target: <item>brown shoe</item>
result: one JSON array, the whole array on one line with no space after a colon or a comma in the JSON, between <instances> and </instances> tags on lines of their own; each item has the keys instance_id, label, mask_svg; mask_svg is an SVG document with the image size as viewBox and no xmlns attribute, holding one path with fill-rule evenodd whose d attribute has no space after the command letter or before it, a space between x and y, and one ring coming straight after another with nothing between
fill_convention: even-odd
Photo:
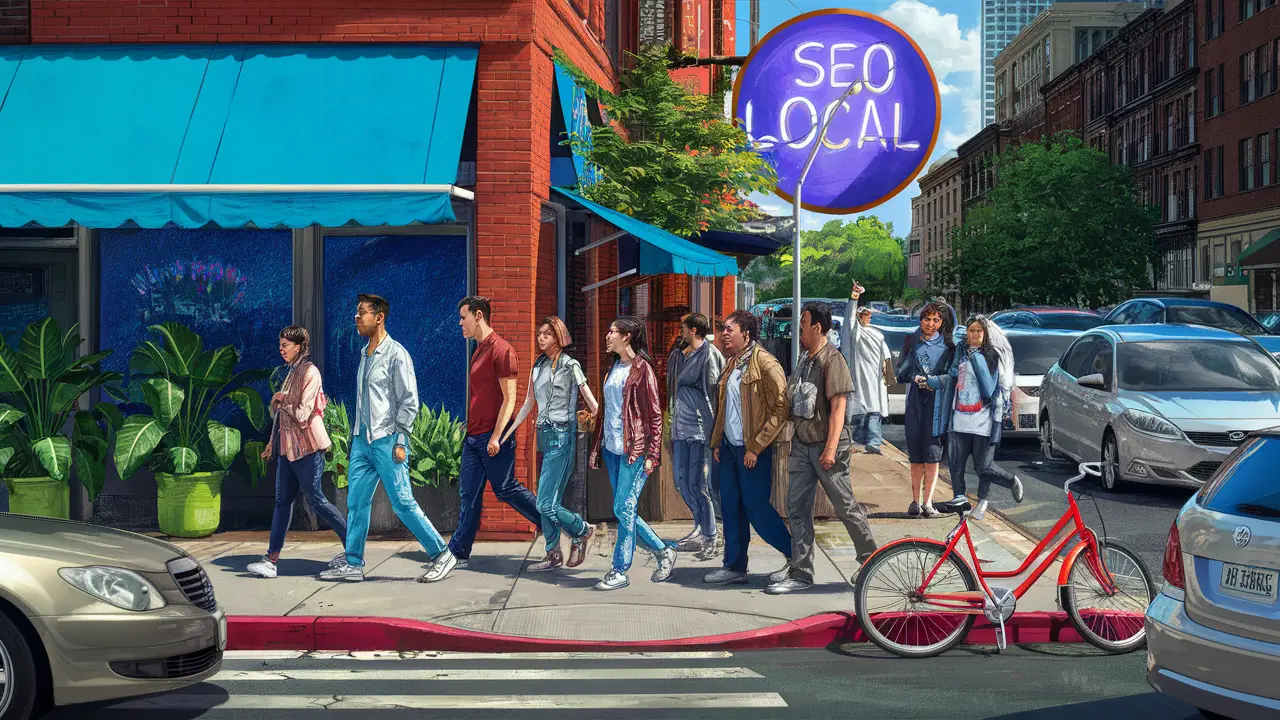
<instances>
[{"instance_id":1,"label":"brown shoe","mask_svg":"<svg viewBox=\"0 0 1280 720\"><path fill-rule=\"evenodd\" d=\"M594 527L588 525L586 534L579 538L574 538L572 542L569 559L567 563L567 567L572 568L579 566L584 562L589 547L590 541L594 534Z\"/></svg>"},{"instance_id":2,"label":"brown shoe","mask_svg":"<svg viewBox=\"0 0 1280 720\"><path fill-rule=\"evenodd\" d=\"M542 561L533 565L528 568L528 572L544 572L563 566L563 557L562 552L558 547L548 553Z\"/></svg>"}]
</instances>

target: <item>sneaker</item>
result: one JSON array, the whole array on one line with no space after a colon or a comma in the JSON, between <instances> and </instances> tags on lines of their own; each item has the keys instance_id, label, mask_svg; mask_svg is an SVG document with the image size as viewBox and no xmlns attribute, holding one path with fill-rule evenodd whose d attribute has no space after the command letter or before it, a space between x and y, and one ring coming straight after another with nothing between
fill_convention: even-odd
<instances>
[{"instance_id":1,"label":"sneaker","mask_svg":"<svg viewBox=\"0 0 1280 720\"><path fill-rule=\"evenodd\" d=\"M629 585L629 580L626 575L615 570L610 570L602 580L594 586L596 590L605 591L615 590L624 588Z\"/></svg>"},{"instance_id":2,"label":"sneaker","mask_svg":"<svg viewBox=\"0 0 1280 720\"><path fill-rule=\"evenodd\" d=\"M723 568L718 569L706 574L703 579L705 584L746 584L748 581L748 576L746 572L733 571L733 570Z\"/></svg>"},{"instance_id":3,"label":"sneaker","mask_svg":"<svg viewBox=\"0 0 1280 720\"><path fill-rule=\"evenodd\" d=\"M336 568L331 568L320 573L318 577L323 581L333 581L358 582L363 581L364 577L363 567L353 566L345 564Z\"/></svg>"},{"instance_id":4,"label":"sneaker","mask_svg":"<svg viewBox=\"0 0 1280 720\"><path fill-rule=\"evenodd\" d=\"M913 501L908 508L907 513L910 517L919 517L921 514L921 506L917 501Z\"/></svg>"},{"instance_id":5,"label":"sneaker","mask_svg":"<svg viewBox=\"0 0 1280 720\"><path fill-rule=\"evenodd\" d=\"M788 578L780 582L769 585L765 590L765 594L776 595L781 595L801 592L810 588L813 584L794 578Z\"/></svg>"},{"instance_id":6,"label":"sneaker","mask_svg":"<svg viewBox=\"0 0 1280 720\"><path fill-rule=\"evenodd\" d=\"M1024 488L1021 480L1015 474L1014 478L1012 491L1013 497L1016 503L1022 503L1024 499Z\"/></svg>"},{"instance_id":7,"label":"sneaker","mask_svg":"<svg viewBox=\"0 0 1280 720\"><path fill-rule=\"evenodd\" d=\"M932 518L938 516L940 513L934 507L932 503L927 503L920 507L921 514L927 518Z\"/></svg>"},{"instance_id":8,"label":"sneaker","mask_svg":"<svg viewBox=\"0 0 1280 720\"><path fill-rule=\"evenodd\" d=\"M974 510L970 514L970 518L976 520L983 520L988 506L988 500L980 500Z\"/></svg>"},{"instance_id":9,"label":"sneaker","mask_svg":"<svg viewBox=\"0 0 1280 720\"><path fill-rule=\"evenodd\" d=\"M468 567L469 563L469 558L465 558L459 559L455 557L455 567L458 569L464 569Z\"/></svg>"},{"instance_id":10,"label":"sneaker","mask_svg":"<svg viewBox=\"0 0 1280 720\"><path fill-rule=\"evenodd\" d=\"M790 561L788 561L781 569L770 574L768 578L770 584L776 584L782 582L790 577Z\"/></svg>"},{"instance_id":11,"label":"sneaker","mask_svg":"<svg viewBox=\"0 0 1280 720\"><path fill-rule=\"evenodd\" d=\"M684 545L692 542L700 537L702 533L700 525L695 525L691 531L691 532L677 541L677 545Z\"/></svg>"},{"instance_id":12,"label":"sneaker","mask_svg":"<svg viewBox=\"0 0 1280 720\"><path fill-rule=\"evenodd\" d=\"M594 527L588 525L586 534L579 538L574 538L571 544L570 555L566 567L573 568L578 566L583 563L588 552L591 540L595 532Z\"/></svg>"},{"instance_id":13,"label":"sneaker","mask_svg":"<svg viewBox=\"0 0 1280 720\"><path fill-rule=\"evenodd\" d=\"M651 581L655 583L664 582L670 578L675 566L678 554L675 548L668 546L661 552L656 555L658 566L651 576Z\"/></svg>"},{"instance_id":14,"label":"sneaker","mask_svg":"<svg viewBox=\"0 0 1280 720\"><path fill-rule=\"evenodd\" d=\"M336 568L347 564L347 557L345 551L344 551L331 558L328 562L328 568Z\"/></svg>"},{"instance_id":15,"label":"sneaker","mask_svg":"<svg viewBox=\"0 0 1280 720\"><path fill-rule=\"evenodd\" d=\"M265 557L263 560L249 564L246 569L250 573L262 578L277 578L277 567L275 563Z\"/></svg>"},{"instance_id":16,"label":"sneaker","mask_svg":"<svg viewBox=\"0 0 1280 720\"><path fill-rule=\"evenodd\" d=\"M717 535L713 538L704 538L702 546L694 556L696 560L701 561L711 560L721 556L724 548L723 536Z\"/></svg>"},{"instance_id":17,"label":"sneaker","mask_svg":"<svg viewBox=\"0 0 1280 720\"><path fill-rule=\"evenodd\" d=\"M867 454L878 455L882 455L882 450L878 447L868 447L863 451Z\"/></svg>"},{"instance_id":18,"label":"sneaker","mask_svg":"<svg viewBox=\"0 0 1280 720\"><path fill-rule=\"evenodd\" d=\"M526 568L530 572L543 572L552 570L563 566L563 556L562 552L558 547L547 553L543 560Z\"/></svg>"},{"instance_id":19,"label":"sneaker","mask_svg":"<svg viewBox=\"0 0 1280 720\"><path fill-rule=\"evenodd\" d=\"M445 579L454 568L461 565L462 561L458 560L447 548L442 553L435 558L425 573L416 580L421 583L431 583L438 582Z\"/></svg>"}]
</instances>

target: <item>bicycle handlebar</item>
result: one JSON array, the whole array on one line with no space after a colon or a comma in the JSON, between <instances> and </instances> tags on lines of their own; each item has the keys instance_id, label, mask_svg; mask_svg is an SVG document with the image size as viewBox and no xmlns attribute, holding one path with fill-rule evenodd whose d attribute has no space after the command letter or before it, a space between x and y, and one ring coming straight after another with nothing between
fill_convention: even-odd
<instances>
[{"instance_id":1,"label":"bicycle handlebar","mask_svg":"<svg viewBox=\"0 0 1280 720\"><path fill-rule=\"evenodd\" d=\"M1102 462L1089 462L1087 463L1079 463L1078 467L1080 474L1073 477L1064 484L1064 491L1069 494L1071 485L1089 475L1096 477L1100 477L1102 473L1101 468Z\"/></svg>"}]
</instances>

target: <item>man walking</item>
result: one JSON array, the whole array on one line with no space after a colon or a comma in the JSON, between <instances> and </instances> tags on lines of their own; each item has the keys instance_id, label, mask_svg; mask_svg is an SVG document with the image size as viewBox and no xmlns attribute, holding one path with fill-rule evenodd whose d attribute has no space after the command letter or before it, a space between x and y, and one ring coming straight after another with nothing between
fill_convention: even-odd
<instances>
[{"instance_id":1,"label":"man walking","mask_svg":"<svg viewBox=\"0 0 1280 720\"><path fill-rule=\"evenodd\" d=\"M841 349L851 372L854 389L846 415L851 429L853 442L862 445L868 454L880 454L882 441L881 428L882 419L889 415L887 384L886 377L893 376L892 358L882 332L870 325L872 312L869 307L858 307L858 299L865 289L854 281L841 328Z\"/></svg>"},{"instance_id":2,"label":"man walking","mask_svg":"<svg viewBox=\"0 0 1280 720\"><path fill-rule=\"evenodd\" d=\"M865 514L853 495L849 472L851 435L845 422L847 398L854 389L845 357L829 343L828 333L831 328L831 312L827 304L812 302L804 305L797 328L804 348L788 385L794 431L789 463L788 511L792 544L790 575L766 588L768 594L787 594L808 589L813 584L814 522L813 511L817 485L821 484L854 543L859 562L874 553L876 545Z\"/></svg>"},{"instance_id":3,"label":"man walking","mask_svg":"<svg viewBox=\"0 0 1280 720\"><path fill-rule=\"evenodd\" d=\"M720 465L720 487L724 527L724 551L723 568L704 575L704 582L711 584L747 584L748 551L751 528L788 559L788 564L768 577L772 584L788 578L792 548L791 537L784 522L770 502L774 456L773 444L787 421L786 378L778 361L757 344L758 328L755 316L739 309L726 318L722 338L731 357L718 382L718 401L711 441L713 452Z\"/></svg>"},{"instance_id":4,"label":"man walking","mask_svg":"<svg viewBox=\"0 0 1280 720\"><path fill-rule=\"evenodd\" d=\"M429 583L434 572L442 579L457 561L414 498L408 470L408 438L420 407L413 363L407 350L388 335L385 325L389 312L389 301L377 295L360 294L355 319L357 332L366 339L357 374L357 388L348 470L348 529L346 543L346 564L323 572L319 576L322 580L359 582L364 579L364 551L368 533L372 501L379 482L383 482L393 510L423 547L431 561L428 571L418 581Z\"/></svg>"},{"instance_id":5,"label":"man walking","mask_svg":"<svg viewBox=\"0 0 1280 720\"><path fill-rule=\"evenodd\" d=\"M470 394L467 419L467 434L463 446L459 479L460 509L458 525L450 540L449 549L463 568L468 562L482 515L483 491L487 483L492 483L495 495L520 513L536 527L542 527L535 495L515 479L516 440L513 434L505 443L500 440L515 410L518 361L514 348L493 330L490 324L492 311L490 298L470 295L458 303L460 325L464 337L478 342L470 364Z\"/></svg>"},{"instance_id":6,"label":"man walking","mask_svg":"<svg viewBox=\"0 0 1280 720\"><path fill-rule=\"evenodd\" d=\"M710 396L713 388L718 392L718 380L725 363L722 353L706 338L711 332L710 320L699 312L684 317L681 327L684 347L674 366L669 363L667 368L669 391L672 405L671 436L675 485L692 514L694 522L693 532L678 542L680 551L698 550L697 559L706 560L716 556L724 544L718 532L708 478L711 433L715 425Z\"/></svg>"}]
</instances>

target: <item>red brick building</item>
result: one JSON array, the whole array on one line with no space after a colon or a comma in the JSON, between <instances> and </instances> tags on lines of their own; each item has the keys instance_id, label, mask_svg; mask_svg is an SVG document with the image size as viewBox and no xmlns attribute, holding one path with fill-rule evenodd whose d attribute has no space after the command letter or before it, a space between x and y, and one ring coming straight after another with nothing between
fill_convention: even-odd
<instances>
[{"instance_id":1,"label":"red brick building","mask_svg":"<svg viewBox=\"0 0 1280 720\"><path fill-rule=\"evenodd\" d=\"M357 3L327 0L0 0L0 44L29 44L27 52L46 55L86 44L143 46L208 45L218 48L277 46L348 48L356 45L475 48L474 83L462 135L452 209L456 220L429 227L389 228L383 223L365 223L366 228L297 227L282 239L284 256L292 258L291 311L293 321L334 331L346 311L326 309L325 285L335 282L328 259L337 256L337 238L358 238L364 246L421 235L455 243L454 255L420 259L425 267L459 267L444 286L423 280L411 294L393 299L393 307L421 309L432 303L451 304L464 289L494 298L494 327L516 346L524 371L536 357L533 328L537 318L558 313L567 319L598 395L604 329L619 310L649 315L656 345L666 341L663 309L690 307L721 317L734 309L735 279L634 273L584 293L582 289L622 274L641 239L619 232L584 205L552 191L552 185L573 185L573 160L560 142L570 123L600 122L599 113L554 65L553 53L559 49L598 83L613 88L627 55L646 43L672 42L698 55L731 54L734 43L734 2L721 0L383 0ZM80 321L90 335L89 345L104 344L110 328L96 298L109 285L99 275L118 258L106 257L116 232L68 225L65 235L45 244L71 253L65 263L81 286L78 312L69 311L64 321ZM486 491L484 533L530 535L535 529ZM29 260L41 233L11 228L0 241L0 266ZM466 366L450 356L452 365L430 368L431 357L419 357L419 373L464 387ZM533 486L537 459L529 427L522 431L516 477ZM679 72L694 87L710 89L712 68L692 68ZM305 107L291 107L280 122L305 124ZM447 338L454 322L447 313L431 331ZM180 258L192 255L171 237L163 242ZM393 311L392 332L403 325L405 315ZM320 347L337 341L313 330ZM583 252L578 251L611 236L617 240ZM449 395L455 408L460 389ZM526 377L517 390L524 397Z\"/></svg>"}]
</instances>

